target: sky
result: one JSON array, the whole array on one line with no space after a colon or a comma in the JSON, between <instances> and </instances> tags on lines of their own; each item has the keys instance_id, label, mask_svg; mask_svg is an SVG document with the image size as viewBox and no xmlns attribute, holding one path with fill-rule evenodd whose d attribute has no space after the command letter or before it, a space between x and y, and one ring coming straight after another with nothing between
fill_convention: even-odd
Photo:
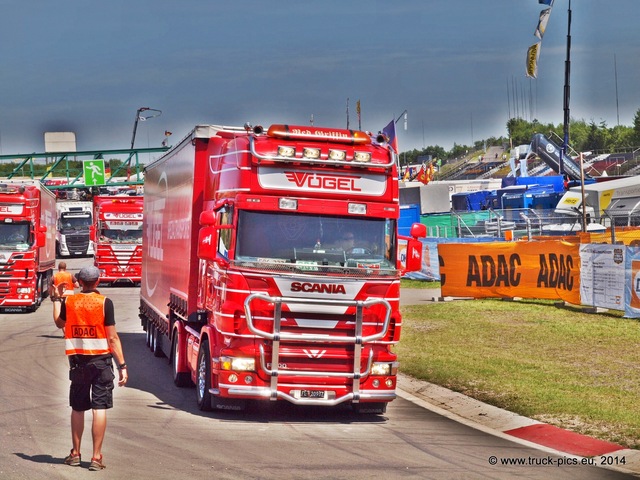
<instances>
[{"instance_id":1,"label":"sky","mask_svg":"<svg viewBox=\"0 0 640 480\"><path fill-rule=\"evenodd\" d=\"M562 125L569 0L555 0L542 42L536 80L525 76L526 50L539 40L533 35L543 6L536 0L400 0L394 1L326 0L316 1L110 0L104 3L75 0L0 0L0 155L45 152L44 132L75 132L78 151L130 148L137 109L146 106L162 113L138 124L135 147L158 147L170 130L169 145L177 144L197 124L268 126L274 123L325 126L367 130L376 133L394 119L401 151L438 145L448 150L455 144L468 146L479 140L507 135L506 124L510 116ZM637 30L639 0L574 0L571 5L570 116L590 122L632 126L635 114L640 108L640 36ZM357 117L356 102L361 104L361 119Z\"/></svg>"}]
</instances>

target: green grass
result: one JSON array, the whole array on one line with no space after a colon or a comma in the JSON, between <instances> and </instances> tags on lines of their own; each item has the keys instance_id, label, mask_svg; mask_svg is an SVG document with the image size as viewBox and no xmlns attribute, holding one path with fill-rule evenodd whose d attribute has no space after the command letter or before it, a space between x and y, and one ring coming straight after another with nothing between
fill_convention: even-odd
<instances>
[{"instance_id":1,"label":"green grass","mask_svg":"<svg viewBox=\"0 0 640 480\"><path fill-rule=\"evenodd\" d=\"M513 302L492 299L484 300L443 302L424 305L403 307L403 328L401 340L397 347L401 372L445 387L519 414L633 448L640 448L640 324L639 320L622 318L622 312L608 312L604 314L588 314L571 307L556 307L553 301L525 301Z\"/></svg>"},{"instance_id":2,"label":"green grass","mask_svg":"<svg viewBox=\"0 0 640 480\"><path fill-rule=\"evenodd\" d=\"M423 289L427 289L440 288L441 285L439 281L428 281L405 279L401 279L401 288Z\"/></svg>"}]
</instances>

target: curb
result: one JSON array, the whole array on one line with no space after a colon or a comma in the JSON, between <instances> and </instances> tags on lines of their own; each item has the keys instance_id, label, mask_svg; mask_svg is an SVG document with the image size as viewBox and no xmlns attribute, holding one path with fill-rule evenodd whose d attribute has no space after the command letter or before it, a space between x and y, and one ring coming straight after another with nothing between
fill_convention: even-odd
<instances>
[{"instance_id":1,"label":"curb","mask_svg":"<svg viewBox=\"0 0 640 480\"><path fill-rule=\"evenodd\" d=\"M489 434L527 445L552 454L582 458L606 456L624 458L625 465L602 465L603 468L640 476L640 450L628 449L616 444L600 440L538 421L489 405L448 389L398 373L397 381L397 392L399 396L433 412Z\"/></svg>"}]
</instances>

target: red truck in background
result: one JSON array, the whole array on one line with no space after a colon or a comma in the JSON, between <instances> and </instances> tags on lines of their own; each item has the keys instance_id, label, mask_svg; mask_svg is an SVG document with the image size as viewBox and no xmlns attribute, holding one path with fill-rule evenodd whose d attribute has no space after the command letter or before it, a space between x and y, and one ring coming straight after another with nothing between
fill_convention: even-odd
<instances>
[{"instance_id":1,"label":"red truck in background","mask_svg":"<svg viewBox=\"0 0 640 480\"><path fill-rule=\"evenodd\" d=\"M143 210L143 196L119 195L108 196L98 195L93 197L93 224L91 231L94 255L94 263L101 273L101 284L114 284L118 283L133 284L139 284L141 277Z\"/></svg>"},{"instance_id":2,"label":"red truck in background","mask_svg":"<svg viewBox=\"0 0 640 480\"><path fill-rule=\"evenodd\" d=\"M366 132L303 126L272 125L268 130L204 125L196 127L179 145L145 168L143 278L141 284L140 316L150 350L157 356L167 355L172 365L174 381L177 386L195 385L199 409L242 409L247 400L284 400L294 404L331 406L348 403L358 412L382 413L395 397L397 358L391 347L399 341L402 322L399 307L400 276L403 270L398 260L397 222L399 215L397 157L381 135L374 139ZM420 269L422 250L418 237L425 235L425 225L415 224L407 246L407 270Z\"/></svg>"},{"instance_id":3,"label":"red truck in background","mask_svg":"<svg viewBox=\"0 0 640 480\"><path fill-rule=\"evenodd\" d=\"M56 221L56 196L38 181L0 181L0 310L5 312L35 311L47 294L55 265Z\"/></svg>"}]
</instances>

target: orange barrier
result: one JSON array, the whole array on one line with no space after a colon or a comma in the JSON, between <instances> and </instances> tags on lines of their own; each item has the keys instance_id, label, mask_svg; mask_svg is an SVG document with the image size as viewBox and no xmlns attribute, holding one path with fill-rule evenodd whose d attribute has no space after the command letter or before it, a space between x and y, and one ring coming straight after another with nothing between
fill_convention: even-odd
<instances>
[{"instance_id":1,"label":"orange barrier","mask_svg":"<svg viewBox=\"0 0 640 480\"><path fill-rule=\"evenodd\" d=\"M504 242L468 244L439 244L438 249L440 261L441 292L443 296L486 298L510 298L514 297L563 300L576 305L580 305L580 265L579 244L555 240L531 242Z\"/></svg>"}]
</instances>

